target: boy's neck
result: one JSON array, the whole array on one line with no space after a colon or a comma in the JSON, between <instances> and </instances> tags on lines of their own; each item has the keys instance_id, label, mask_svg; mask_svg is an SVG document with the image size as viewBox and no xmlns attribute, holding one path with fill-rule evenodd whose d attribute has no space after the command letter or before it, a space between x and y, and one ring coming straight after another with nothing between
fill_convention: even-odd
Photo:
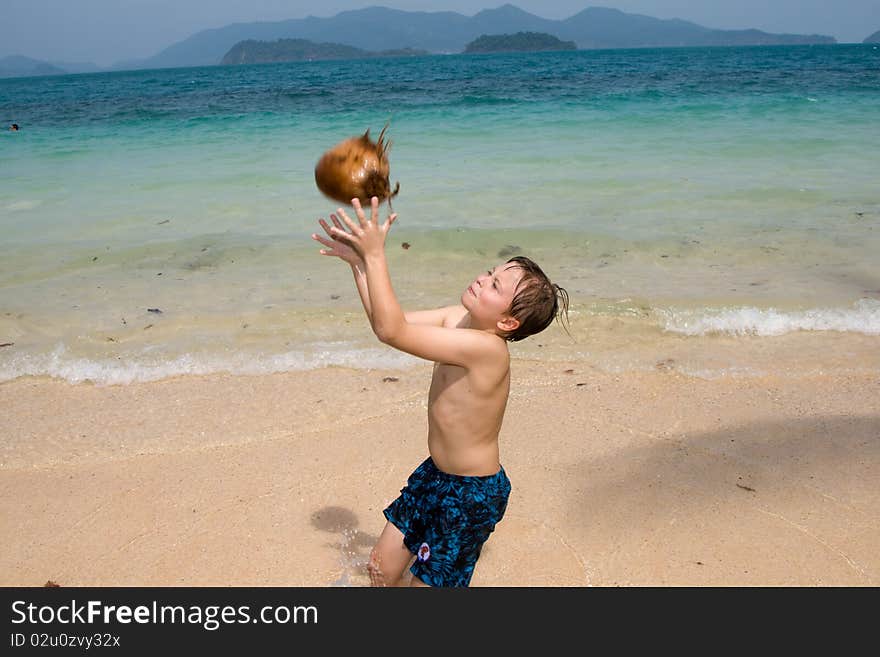
<instances>
[{"instance_id":1,"label":"boy's neck","mask_svg":"<svg viewBox=\"0 0 880 657\"><path fill-rule=\"evenodd\" d=\"M459 328L467 328L482 331L496 336L500 338L502 337L498 332L497 326L482 327L475 324L471 315L468 311L459 323Z\"/></svg>"}]
</instances>

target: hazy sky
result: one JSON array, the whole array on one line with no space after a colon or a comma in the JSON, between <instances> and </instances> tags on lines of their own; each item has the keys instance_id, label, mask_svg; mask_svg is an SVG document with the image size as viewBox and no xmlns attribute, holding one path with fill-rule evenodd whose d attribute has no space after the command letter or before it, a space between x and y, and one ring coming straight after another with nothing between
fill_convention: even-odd
<instances>
[{"instance_id":1,"label":"hazy sky","mask_svg":"<svg viewBox=\"0 0 880 657\"><path fill-rule=\"evenodd\" d=\"M45 60L94 63L108 65L122 60L148 57L198 31L235 22L274 21L309 16L331 16L343 10L378 5L413 11L455 11L467 15L505 4L503 0L250 0L0 0L0 56L18 54ZM565 18L589 6L604 6L662 18L681 18L714 28L730 29L754 27L765 31L830 35L842 42L859 42L880 28L880 0L515 0L510 3L544 18Z\"/></svg>"}]
</instances>

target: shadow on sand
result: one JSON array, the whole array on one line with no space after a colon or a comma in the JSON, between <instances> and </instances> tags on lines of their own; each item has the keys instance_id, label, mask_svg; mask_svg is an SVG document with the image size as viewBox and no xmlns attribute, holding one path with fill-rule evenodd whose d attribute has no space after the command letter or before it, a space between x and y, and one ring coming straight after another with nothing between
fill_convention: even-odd
<instances>
[{"instance_id":1,"label":"shadow on sand","mask_svg":"<svg viewBox=\"0 0 880 657\"><path fill-rule=\"evenodd\" d=\"M339 536L338 542L332 543L332 547L341 551L342 573L336 581L332 582L331 586L365 585L366 567L371 549L378 538L358 529L359 522L357 516L351 510L341 507L330 506L315 511L311 516L311 524L318 530Z\"/></svg>"},{"instance_id":2,"label":"shadow on sand","mask_svg":"<svg viewBox=\"0 0 880 657\"><path fill-rule=\"evenodd\" d=\"M818 581L826 572L830 580L846 583L878 583L880 563L873 555L880 552L880 416L828 416L777 422L757 423L711 432L661 436L579 462L580 490L573 496L571 513L578 519L584 546L613 573L623 559L629 559L628 569L639 559L655 561L656 581L668 575L674 580L681 564L704 565L704 555L736 566L742 578L764 566L763 577L782 583L799 581L797 568L803 568L803 581ZM643 580L652 578L648 566L635 566Z\"/></svg>"}]
</instances>

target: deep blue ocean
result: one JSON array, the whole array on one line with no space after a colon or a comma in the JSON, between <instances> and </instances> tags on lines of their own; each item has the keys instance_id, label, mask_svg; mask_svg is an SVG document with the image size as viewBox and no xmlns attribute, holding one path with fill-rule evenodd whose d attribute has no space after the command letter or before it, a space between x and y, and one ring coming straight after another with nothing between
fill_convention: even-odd
<instances>
[{"instance_id":1,"label":"deep blue ocean","mask_svg":"<svg viewBox=\"0 0 880 657\"><path fill-rule=\"evenodd\" d=\"M345 138L389 124L391 176L402 188L393 205L400 217L387 243L395 287L406 308L452 304L478 273L517 252L531 256L572 295L571 337L554 328L513 353L525 358L588 359L605 369L652 367L657 353L674 353L697 376L776 371L771 363L821 359L821 368L852 368L847 362L822 360L831 340L856 354L877 352L880 316L880 49L871 45L654 49L421 57L137 71L0 80L0 345L0 381L33 374L114 384L206 372L260 373L327 366L406 367L411 361L378 345L366 325L349 272L341 262L319 256L310 235L336 206L317 191L312 170L323 151ZM877 367L875 360L858 358L861 367Z\"/></svg>"}]
</instances>

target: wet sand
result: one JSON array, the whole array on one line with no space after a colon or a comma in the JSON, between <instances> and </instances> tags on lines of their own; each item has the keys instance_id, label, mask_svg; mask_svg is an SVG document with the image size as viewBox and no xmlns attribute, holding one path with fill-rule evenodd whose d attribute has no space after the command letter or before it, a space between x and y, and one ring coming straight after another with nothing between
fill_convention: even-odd
<instances>
[{"instance_id":1,"label":"wet sand","mask_svg":"<svg viewBox=\"0 0 880 657\"><path fill-rule=\"evenodd\" d=\"M25 378L1 384L0 517L4 546L0 560L0 585L40 586L50 579L62 585L131 586L202 585L305 586L366 585L365 562L384 521L380 510L395 497L410 471L427 455L425 406L430 366L401 371L326 369L275 375L183 377L127 386L74 385L50 379ZM507 513L486 546L474 575L473 586L756 585L878 586L880 578L880 374L697 378L660 367L654 372L610 374L583 362L545 364L515 359L511 397L501 437L502 461L514 485Z\"/></svg>"}]
</instances>

